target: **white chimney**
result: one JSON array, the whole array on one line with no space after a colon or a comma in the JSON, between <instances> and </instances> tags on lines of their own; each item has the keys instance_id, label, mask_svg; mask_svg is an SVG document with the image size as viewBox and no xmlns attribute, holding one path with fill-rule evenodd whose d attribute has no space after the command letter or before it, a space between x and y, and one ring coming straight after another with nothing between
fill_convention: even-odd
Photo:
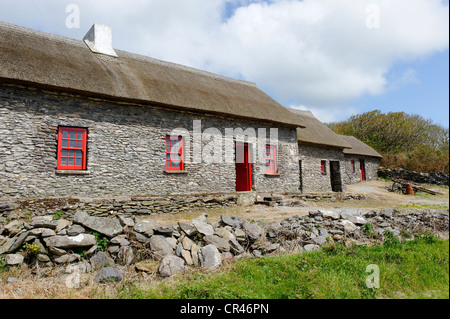
<instances>
[{"instance_id":1,"label":"white chimney","mask_svg":"<svg viewBox=\"0 0 450 319\"><path fill-rule=\"evenodd\" d=\"M111 28L106 25L94 24L91 28L87 33L83 39L92 52L111 56L118 57L116 53L112 47L112 33Z\"/></svg>"}]
</instances>

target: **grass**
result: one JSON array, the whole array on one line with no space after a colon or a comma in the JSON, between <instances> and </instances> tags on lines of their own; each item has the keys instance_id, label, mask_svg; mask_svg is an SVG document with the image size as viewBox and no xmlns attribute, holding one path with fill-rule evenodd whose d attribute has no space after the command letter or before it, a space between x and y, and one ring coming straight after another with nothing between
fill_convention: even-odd
<instances>
[{"instance_id":1,"label":"grass","mask_svg":"<svg viewBox=\"0 0 450 319\"><path fill-rule=\"evenodd\" d=\"M146 298L183 299L262 299L303 299L308 298L333 299L408 298L449 298L449 240L439 240L427 235L423 238L401 243L397 240L390 240L380 245L368 247L364 246L347 247L340 245L329 245L318 251L300 254L280 255L258 259L242 260L224 267L219 271L212 272L196 271L189 271L168 281L163 281L155 285L146 286L136 282L128 282L118 288L117 297L142 299ZM380 272L380 288L368 288L366 284L367 273L366 267L372 264L378 265Z\"/></svg>"}]
</instances>

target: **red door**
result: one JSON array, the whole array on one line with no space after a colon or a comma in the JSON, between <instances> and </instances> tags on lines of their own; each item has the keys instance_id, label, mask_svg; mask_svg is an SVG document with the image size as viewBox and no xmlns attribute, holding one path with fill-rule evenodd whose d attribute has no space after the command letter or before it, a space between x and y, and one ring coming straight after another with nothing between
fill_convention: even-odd
<instances>
[{"instance_id":1,"label":"red door","mask_svg":"<svg viewBox=\"0 0 450 319\"><path fill-rule=\"evenodd\" d=\"M249 191L252 189L251 162L250 158L249 145L241 143L242 144L236 143L235 161L236 175L236 191Z\"/></svg>"},{"instance_id":2,"label":"red door","mask_svg":"<svg viewBox=\"0 0 450 319\"><path fill-rule=\"evenodd\" d=\"M366 180L365 173L365 161L362 159L359 160L360 164L360 167L361 181L365 181Z\"/></svg>"}]
</instances>

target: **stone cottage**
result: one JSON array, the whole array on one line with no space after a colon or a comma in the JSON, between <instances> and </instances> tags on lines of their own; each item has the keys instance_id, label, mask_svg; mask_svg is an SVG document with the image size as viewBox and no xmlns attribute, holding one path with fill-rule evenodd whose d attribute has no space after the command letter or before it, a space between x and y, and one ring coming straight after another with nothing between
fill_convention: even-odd
<instances>
[{"instance_id":1,"label":"stone cottage","mask_svg":"<svg viewBox=\"0 0 450 319\"><path fill-rule=\"evenodd\" d=\"M381 160L382 156L372 148L358 139L352 136L341 135L341 137L351 145L351 148L343 150L345 162L343 163L344 167L344 174L343 179L346 184L356 183L357 182L376 179L380 160Z\"/></svg>"},{"instance_id":2,"label":"stone cottage","mask_svg":"<svg viewBox=\"0 0 450 319\"><path fill-rule=\"evenodd\" d=\"M44 197L83 197L184 194L199 193L226 193L251 190L267 192L299 192L297 128L302 127L301 120L256 87L254 83L231 79L211 73L118 50L112 49L110 29L104 26L94 25L83 41L49 34L6 23L0 22L0 199Z\"/></svg>"}]
</instances>

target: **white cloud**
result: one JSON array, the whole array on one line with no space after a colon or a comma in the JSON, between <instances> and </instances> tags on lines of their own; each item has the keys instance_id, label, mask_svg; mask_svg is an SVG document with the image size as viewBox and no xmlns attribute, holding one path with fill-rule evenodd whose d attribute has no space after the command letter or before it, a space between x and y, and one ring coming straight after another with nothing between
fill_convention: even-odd
<instances>
[{"instance_id":1,"label":"white cloud","mask_svg":"<svg viewBox=\"0 0 450 319\"><path fill-rule=\"evenodd\" d=\"M135 0L131 2L114 0L70 0L58 1L44 0L32 5L23 0L2 0L0 19L49 32L61 34L81 39L94 22L109 24L113 29L114 47L254 82L283 105L306 105L324 119L330 114L339 117L339 111L332 111L331 106L342 105L365 94L382 94L388 89L414 81L415 73L411 71L392 81L387 75L396 63L415 60L449 48L449 8L439 0L305 0ZM67 14L64 7L71 3L79 5L81 14L81 30L67 30L64 25ZM369 28L366 23L370 13L366 10L370 4L379 9L379 28Z\"/></svg>"}]
</instances>

